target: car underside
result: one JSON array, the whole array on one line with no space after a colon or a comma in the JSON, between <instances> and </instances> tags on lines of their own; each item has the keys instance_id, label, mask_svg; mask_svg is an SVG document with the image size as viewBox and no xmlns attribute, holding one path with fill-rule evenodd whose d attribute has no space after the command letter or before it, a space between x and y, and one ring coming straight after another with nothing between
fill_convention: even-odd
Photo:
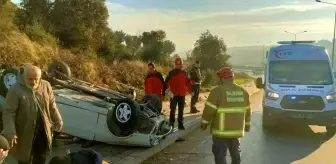
<instances>
[{"instance_id":1,"label":"car underside","mask_svg":"<svg viewBox=\"0 0 336 164\"><path fill-rule=\"evenodd\" d=\"M155 95L145 95L143 99L136 101L134 88L131 93L122 93L94 85L90 83L76 79L71 77L71 71L67 64L59 61L55 61L48 66L48 71L43 73L43 79L48 81L52 84L57 104L63 119L64 125L61 133L90 141L97 141L110 144L139 146L150 147L159 143L161 139L170 134L174 130L161 112L162 104L160 98ZM2 95L6 95L7 90L16 82L16 77L22 74L23 69L17 68L8 68L2 72L0 90Z\"/></svg>"}]
</instances>

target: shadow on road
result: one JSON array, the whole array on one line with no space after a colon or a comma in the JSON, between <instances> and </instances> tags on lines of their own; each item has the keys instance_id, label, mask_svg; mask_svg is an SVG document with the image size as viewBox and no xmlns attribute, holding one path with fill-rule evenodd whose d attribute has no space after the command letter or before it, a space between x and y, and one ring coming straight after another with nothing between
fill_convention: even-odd
<instances>
[{"instance_id":1,"label":"shadow on road","mask_svg":"<svg viewBox=\"0 0 336 164\"><path fill-rule=\"evenodd\" d=\"M243 157L244 163L273 164L288 164L293 162L304 158L319 148L324 142L328 141L332 137L328 137L323 133L315 133L309 126L283 125L279 126L272 130L266 132L262 130L261 121L262 114L259 112L255 112L253 115L253 126L250 133L247 133L242 142L243 146ZM254 153L248 152L250 151Z\"/></svg>"}]
</instances>

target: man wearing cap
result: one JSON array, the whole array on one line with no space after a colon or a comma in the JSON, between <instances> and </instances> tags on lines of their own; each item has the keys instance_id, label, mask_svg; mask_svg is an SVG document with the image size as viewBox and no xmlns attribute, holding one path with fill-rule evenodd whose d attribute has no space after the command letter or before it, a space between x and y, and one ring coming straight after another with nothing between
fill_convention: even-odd
<instances>
[{"instance_id":1,"label":"man wearing cap","mask_svg":"<svg viewBox=\"0 0 336 164\"><path fill-rule=\"evenodd\" d=\"M63 126L63 122L55 101L54 94L50 83L41 79L41 69L32 65L26 65L18 77L17 83L10 88L6 96L6 100L8 107L3 112L3 119L4 125L2 134L8 139L11 148L10 153L18 160L18 164L45 164L48 153L51 149L52 145L52 138L53 130L59 132Z\"/></svg>"},{"instance_id":2,"label":"man wearing cap","mask_svg":"<svg viewBox=\"0 0 336 164\"><path fill-rule=\"evenodd\" d=\"M174 126L175 118L175 114L176 108L178 105L178 127L181 131L185 129L183 123L183 115L185 103L185 97L188 92L189 92L190 88L190 80L189 80L187 72L182 69L183 67L183 60L179 57L175 59L175 68L168 73L168 75L165 80L164 93L169 86L172 96L171 95L170 114L170 122L171 126Z\"/></svg>"}]
</instances>

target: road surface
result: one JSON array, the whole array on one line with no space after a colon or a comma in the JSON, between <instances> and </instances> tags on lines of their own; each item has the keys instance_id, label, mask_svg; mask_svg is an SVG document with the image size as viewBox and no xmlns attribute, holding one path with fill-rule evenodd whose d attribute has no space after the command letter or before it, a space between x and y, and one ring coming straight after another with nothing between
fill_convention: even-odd
<instances>
[{"instance_id":1,"label":"road surface","mask_svg":"<svg viewBox=\"0 0 336 164\"><path fill-rule=\"evenodd\" d=\"M242 140L242 164L314 164L335 164L336 154L335 155L336 143L336 138L326 137L324 127L295 126L291 125L282 125L281 127L277 127L276 132L263 132L261 125L261 103L262 93L260 91L251 98L253 114L252 119L252 127L251 132L247 133ZM156 155L142 163L144 164L215 164L211 150L212 140L208 130L205 131L197 130L187 137L186 141L176 143L168 147ZM231 162L228 154L227 158L229 164Z\"/></svg>"}]
</instances>

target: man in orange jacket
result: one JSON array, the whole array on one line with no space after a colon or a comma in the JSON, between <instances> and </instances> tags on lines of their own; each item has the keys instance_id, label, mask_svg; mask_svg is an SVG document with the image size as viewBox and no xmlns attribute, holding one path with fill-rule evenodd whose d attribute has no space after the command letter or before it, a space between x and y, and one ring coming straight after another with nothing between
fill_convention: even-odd
<instances>
[{"instance_id":1,"label":"man in orange jacket","mask_svg":"<svg viewBox=\"0 0 336 164\"><path fill-rule=\"evenodd\" d=\"M174 126L175 118L175 114L176 108L178 105L178 127L180 130L184 130L185 128L183 124L183 117L185 102L185 97L190 90L190 81L188 77L188 75L186 71L182 69L183 67L183 60L180 58L176 58L175 61L175 68L169 72L168 76L166 77L165 82L164 93L169 86L171 92L173 95L171 99L170 110L170 122L172 126Z\"/></svg>"}]
</instances>

